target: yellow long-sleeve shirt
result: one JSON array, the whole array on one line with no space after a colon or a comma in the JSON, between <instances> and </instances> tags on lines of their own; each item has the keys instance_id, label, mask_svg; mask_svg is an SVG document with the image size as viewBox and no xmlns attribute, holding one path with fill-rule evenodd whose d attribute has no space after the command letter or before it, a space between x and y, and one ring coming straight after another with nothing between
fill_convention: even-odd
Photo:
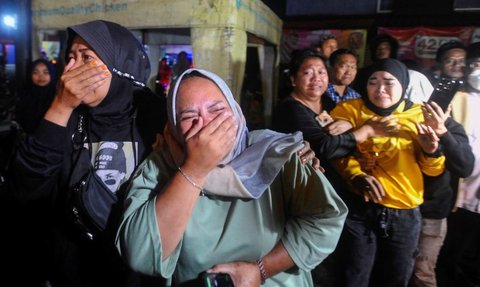
<instances>
[{"instance_id":1,"label":"yellow long-sleeve shirt","mask_svg":"<svg viewBox=\"0 0 480 287\"><path fill-rule=\"evenodd\" d=\"M380 203L387 207L401 209L411 209L423 203L423 181L422 172L427 175L432 176L440 175L444 170L445 156L429 157L424 154L418 142L418 132L416 124L424 121L421 105L415 104L404 112L405 104L401 103L392 114L398 118L399 130L395 136L370 138L366 141L357 145L358 154L335 160L331 163L346 181L350 181L356 176L368 173L376 178L382 185L385 190L386 195ZM331 116L336 119L342 119L352 123L355 129L361 126L369 119L376 115L365 106L362 98L337 104L336 108L331 112ZM360 156L375 158L376 165L372 170L367 172L362 169L358 160Z\"/></svg>"}]
</instances>

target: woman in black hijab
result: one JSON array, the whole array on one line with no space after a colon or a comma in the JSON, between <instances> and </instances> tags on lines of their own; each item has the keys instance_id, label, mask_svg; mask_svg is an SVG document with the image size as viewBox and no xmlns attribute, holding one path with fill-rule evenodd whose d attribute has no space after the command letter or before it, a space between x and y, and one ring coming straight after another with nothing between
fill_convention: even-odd
<instances>
[{"instance_id":1,"label":"woman in black hijab","mask_svg":"<svg viewBox=\"0 0 480 287\"><path fill-rule=\"evenodd\" d=\"M354 128L375 117L380 119L395 118L397 121L385 135L372 137L363 142L357 143L356 154L337 160L332 163L341 176L350 186L350 197L346 202L349 208L349 212L337 250L343 256L341 269L344 274L339 277L345 280L341 286L407 286L412 272L421 224L419 206L423 201L423 174L437 176L443 172L445 157L439 153L439 139L432 128L424 124L424 111L421 105L415 104L404 98L405 91L409 81L407 67L396 59L384 59L376 63L370 68L367 81L363 83L362 98L338 104L331 114L333 118L345 120L351 123Z\"/></svg>"},{"instance_id":2,"label":"woman in black hijab","mask_svg":"<svg viewBox=\"0 0 480 287\"><path fill-rule=\"evenodd\" d=\"M41 58L34 61L30 64L24 89L18 93L15 113L16 115L15 119L23 130L28 133L32 132L49 107L55 94L56 82L54 66L48 61L42 58Z\"/></svg>"},{"instance_id":3,"label":"woman in black hijab","mask_svg":"<svg viewBox=\"0 0 480 287\"><path fill-rule=\"evenodd\" d=\"M110 22L97 20L73 26L67 28L66 63L54 99L43 117L24 143L20 146L13 165L18 195L27 202L42 202L49 213L52 232L47 242L52 251L54 265L49 279L54 286L138 286L138 277L128 270L115 251L110 231L115 229L114 221L109 221L104 231L96 234L92 240L82 237L72 220L72 206L68 203L72 192L69 181L73 168L76 163L73 141L88 149L91 158L87 162L92 173L100 180L100 184L120 200L122 196L121 192L127 183L131 173L150 151L156 135L164 128L160 116L164 107L156 105L155 95L145 85L150 73L150 63L144 48L135 35L123 26ZM79 138L77 127L83 117L83 132Z\"/></svg>"}]
</instances>

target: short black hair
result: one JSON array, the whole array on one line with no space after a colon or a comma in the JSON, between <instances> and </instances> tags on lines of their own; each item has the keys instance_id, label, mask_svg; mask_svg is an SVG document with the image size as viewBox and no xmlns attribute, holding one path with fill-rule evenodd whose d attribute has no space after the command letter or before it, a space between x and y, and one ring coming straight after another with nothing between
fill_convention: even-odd
<instances>
[{"instance_id":1,"label":"short black hair","mask_svg":"<svg viewBox=\"0 0 480 287\"><path fill-rule=\"evenodd\" d=\"M464 49L462 50L466 51L466 46L461 42L457 40L451 40L441 45L438 49L436 53L436 61L440 63L441 62L443 57L446 52L452 49Z\"/></svg>"},{"instance_id":2,"label":"short black hair","mask_svg":"<svg viewBox=\"0 0 480 287\"><path fill-rule=\"evenodd\" d=\"M346 54L354 56L358 62L358 55L351 50L346 48L340 48L332 53L330 56L329 61L331 67L332 67L339 61L340 57L341 56Z\"/></svg>"},{"instance_id":3,"label":"short black hair","mask_svg":"<svg viewBox=\"0 0 480 287\"><path fill-rule=\"evenodd\" d=\"M289 76L295 76L303 62L308 59L311 58L318 58L322 60L326 67L326 58L318 52L315 50L308 48L305 49L295 50L291 53L291 59L289 65Z\"/></svg>"},{"instance_id":4,"label":"short black hair","mask_svg":"<svg viewBox=\"0 0 480 287\"><path fill-rule=\"evenodd\" d=\"M370 51L372 60L376 60L376 51L378 47L381 43L386 42L390 44L391 50L390 58L392 58L396 59L399 46L398 40L395 39L395 38L388 34L378 34L372 41L370 44Z\"/></svg>"},{"instance_id":5,"label":"short black hair","mask_svg":"<svg viewBox=\"0 0 480 287\"><path fill-rule=\"evenodd\" d=\"M332 34L327 34L322 37L321 38L319 42L319 46L324 45L322 44L328 40L333 39L337 40L336 36Z\"/></svg>"}]
</instances>

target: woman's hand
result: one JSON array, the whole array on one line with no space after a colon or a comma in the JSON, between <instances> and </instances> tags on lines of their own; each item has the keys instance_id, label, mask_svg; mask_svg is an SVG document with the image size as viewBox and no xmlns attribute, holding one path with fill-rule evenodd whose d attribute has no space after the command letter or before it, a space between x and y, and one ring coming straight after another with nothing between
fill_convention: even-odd
<instances>
[{"instance_id":1,"label":"woman's hand","mask_svg":"<svg viewBox=\"0 0 480 287\"><path fill-rule=\"evenodd\" d=\"M450 115L451 109L451 105L448 106L447 111L444 112L440 106L434 102L428 103L425 102L422 107L422 111L424 116L424 124L431 127L434 131L436 135L440 137L447 133L448 131L445 125L445 121L447 120Z\"/></svg>"},{"instance_id":2,"label":"woman's hand","mask_svg":"<svg viewBox=\"0 0 480 287\"><path fill-rule=\"evenodd\" d=\"M371 129L373 133L369 136L375 137L373 136L379 137L383 136L383 137L396 135L394 134L398 132L400 125L398 124L398 120L395 116L391 115L390 116L382 117L373 117L365 122L364 125L368 125Z\"/></svg>"},{"instance_id":3,"label":"woman's hand","mask_svg":"<svg viewBox=\"0 0 480 287\"><path fill-rule=\"evenodd\" d=\"M94 93L95 89L103 85L106 79L111 76L105 65L97 65L97 61L92 61L74 68L75 61L72 57L66 66L65 65L64 71L60 79L56 95L57 99L66 106L74 109L81 104L84 98Z\"/></svg>"},{"instance_id":4,"label":"woman's hand","mask_svg":"<svg viewBox=\"0 0 480 287\"><path fill-rule=\"evenodd\" d=\"M439 138L433 129L433 128L424 124L418 124L417 122L416 127L417 125L418 135L418 140L420 145L424 152L428 154L432 154L438 149L439 143Z\"/></svg>"},{"instance_id":5,"label":"woman's hand","mask_svg":"<svg viewBox=\"0 0 480 287\"><path fill-rule=\"evenodd\" d=\"M315 152L312 150L308 141L304 140L304 147L297 152L297 153L300 158L302 163L304 164L312 160L312 166L315 170L319 170L324 173L324 168L320 166L320 160L315 156Z\"/></svg>"},{"instance_id":6,"label":"woman's hand","mask_svg":"<svg viewBox=\"0 0 480 287\"><path fill-rule=\"evenodd\" d=\"M92 95L97 88L104 84L107 78L112 76L105 65L97 65L96 61L92 61L74 68L75 60L72 58L65 67L62 75L58 84L55 97L49 109L45 115L45 119L62 126L66 126L73 110L80 105L85 97Z\"/></svg>"},{"instance_id":7,"label":"woman's hand","mask_svg":"<svg viewBox=\"0 0 480 287\"><path fill-rule=\"evenodd\" d=\"M324 127L324 130L331 135L333 135L333 136L342 134L352 129L354 127L353 126L350 122L343 120L336 120Z\"/></svg>"},{"instance_id":8,"label":"woman's hand","mask_svg":"<svg viewBox=\"0 0 480 287\"><path fill-rule=\"evenodd\" d=\"M245 287L260 286L261 280L260 272L258 267L255 262L238 261L230 263L220 264L215 266L211 269L206 272L211 273L225 273L229 274L233 282L235 287Z\"/></svg>"},{"instance_id":9,"label":"woman's hand","mask_svg":"<svg viewBox=\"0 0 480 287\"><path fill-rule=\"evenodd\" d=\"M391 115L390 116L382 117L375 116L366 121L364 124L353 132L357 142L358 143L364 142L366 140L371 137L375 137L392 136L396 134L399 130L400 126L398 123L398 119L395 116Z\"/></svg>"},{"instance_id":10,"label":"woman's hand","mask_svg":"<svg viewBox=\"0 0 480 287\"><path fill-rule=\"evenodd\" d=\"M375 177L367 174L357 176L353 179L351 183L361 195L363 195L365 202L369 202L370 200L376 203L380 203L385 195L386 195L382 185Z\"/></svg>"},{"instance_id":11,"label":"woman's hand","mask_svg":"<svg viewBox=\"0 0 480 287\"><path fill-rule=\"evenodd\" d=\"M229 263L215 265L213 268L207 271L209 273L227 273L232 279L234 287L243 287L260 286L261 279L260 276L260 271L258 268L257 263L253 262L241 261L237 261Z\"/></svg>"},{"instance_id":12,"label":"woman's hand","mask_svg":"<svg viewBox=\"0 0 480 287\"><path fill-rule=\"evenodd\" d=\"M203 178L227 156L233 148L235 143L238 126L232 114L226 112L218 115L211 122L204 126L202 117L199 117L193 124L191 128L185 135L186 153L186 159L184 164L184 168L189 171L190 175L196 178Z\"/></svg>"}]
</instances>

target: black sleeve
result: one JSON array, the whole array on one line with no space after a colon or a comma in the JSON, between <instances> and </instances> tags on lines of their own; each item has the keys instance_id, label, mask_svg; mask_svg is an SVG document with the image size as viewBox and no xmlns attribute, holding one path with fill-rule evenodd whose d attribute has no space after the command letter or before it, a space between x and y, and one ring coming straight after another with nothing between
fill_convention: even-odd
<instances>
[{"instance_id":1,"label":"black sleeve","mask_svg":"<svg viewBox=\"0 0 480 287\"><path fill-rule=\"evenodd\" d=\"M54 195L58 187L59 177L64 161L65 150L69 142L67 134L67 128L59 126L43 119L42 119L33 134L29 135L21 145L19 146L12 164L16 197L22 200L32 200L49 197Z\"/></svg>"},{"instance_id":2,"label":"black sleeve","mask_svg":"<svg viewBox=\"0 0 480 287\"><path fill-rule=\"evenodd\" d=\"M356 148L356 142L353 134L349 132L338 136L332 136L325 132L315 119L316 115L315 113L297 101L291 98L287 98L278 105L275 111L272 123L274 130L286 133L292 133L297 131L301 131L305 140L309 142L311 147L319 158L325 160L329 160L346 156Z\"/></svg>"},{"instance_id":3,"label":"black sleeve","mask_svg":"<svg viewBox=\"0 0 480 287\"><path fill-rule=\"evenodd\" d=\"M463 178L467 177L472 173L474 165L474 156L469 143L468 137L462 125L450 118L445 123L448 133L441 137L440 142L442 150L446 158L446 168L455 175Z\"/></svg>"},{"instance_id":4,"label":"black sleeve","mask_svg":"<svg viewBox=\"0 0 480 287\"><path fill-rule=\"evenodd\" d=\"M137 127L143 142L146 148L145 152L140 158L145 158L151 151L151 145L155 142L157 133L161 135L167 122L166 97L162 95L158 95L146 89L141 92L135 94L135 104L137 111Z\"/></svg>"}]
</instances>

